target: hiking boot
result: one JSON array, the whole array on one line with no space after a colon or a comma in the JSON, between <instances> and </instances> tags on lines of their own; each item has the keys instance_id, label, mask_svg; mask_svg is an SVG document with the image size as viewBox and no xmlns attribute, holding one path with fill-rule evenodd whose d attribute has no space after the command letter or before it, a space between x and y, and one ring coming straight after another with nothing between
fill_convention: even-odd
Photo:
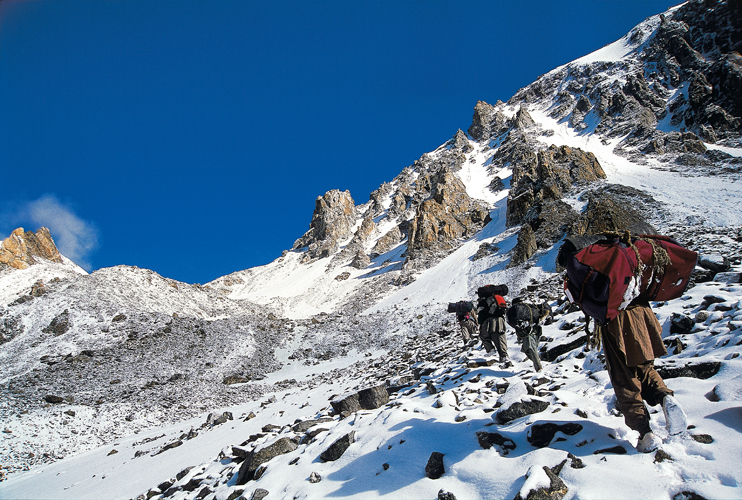
<instances>
[{"instance_id":1,"label":"hiking boot","mask_svg":"<svg viewBox=\"0 0 742 500\"><path fill-rule=\"evenodd\" d=\"M637 451L641 453L649 453L654 451L658 449L662 443L662 440L651 432L647 432L644 436L640 438L636 446Z\"/></svg>"},{"instance_id":2,"label":"hiking boot","mask_svg":"<svg viewBox=\"0 0 742 500\"><path fill-rule=\"evenodd\" d=\"M670 435L676 435L684 432L687 428L687 418L685 413L677 400L672 395L668 395L663 398L662 407L666 422L666 427Z\"/></svg>"},{"instance_id":3,"label":"hiking boot","mask_svg":"<svg viewBox=\"0 0 742 500\"><path fill-rule=\"evenodd\" d=\"M501 366L501 368L508 368L513 366L513 364L509 358L504 358L500 360Z\"/></svg>"}]
</instances>

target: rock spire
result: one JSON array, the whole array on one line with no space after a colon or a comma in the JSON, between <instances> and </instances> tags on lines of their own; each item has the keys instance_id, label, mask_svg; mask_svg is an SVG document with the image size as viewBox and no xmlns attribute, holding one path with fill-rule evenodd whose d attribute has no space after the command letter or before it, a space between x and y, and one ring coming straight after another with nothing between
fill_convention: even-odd
<instances>
[{"instance_id":1,"label":"rock spire","mask_svg":"<svg viewBox=\"0 0 742 500\"><path fill-rule=\"evenodd\" d=\"M0 246L0 268L7 266L17 269L25 269L32 265L39 263L39 259L43 259L58 263L62 263L62 258L52 238L48 229L44 227L39 228L35 233L31 231L25 231L22 227L14 230L9 237L4 240Z\"/></svg>"}]
</instances>

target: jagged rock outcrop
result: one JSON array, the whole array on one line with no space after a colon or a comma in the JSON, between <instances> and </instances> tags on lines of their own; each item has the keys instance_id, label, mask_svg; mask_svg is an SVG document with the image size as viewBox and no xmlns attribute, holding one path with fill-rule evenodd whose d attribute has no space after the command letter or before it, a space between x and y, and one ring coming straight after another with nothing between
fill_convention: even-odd
<instances>
[{"instance_id":1,"label":"jagged rock outcrop","mask_svg":"<svg viewBox=\"0 0 742 500\"><path fill-rule=\"evenodd\" d=\"M487 140L507 122L507 119L497 107L503 103L499 100L494 106L483 101L478 101L475 107L472 123L468 130L469 135L477 141L483 141Z\"/></svg>"},{"instance_id":2,"label":"jagged rock outcrop","mask_svg":"<svg viewBox=\"0 0 742 500\"><path fill-rule=\"evenodd\" d=\"M516 225L536 219L540 212L540 206L549 200L559 200L577 184L597 181L606 177L605 173L594 155L577 148L551 146L547 149L540 151L535 156L530 156L514 166L510 193L508 197L507 220L508 225Z\"/></svg>"},{"instance_id":3,"label":"jagged rock outcrop","mask_svg":"<svg viewBox=\"0 0 742 500\"><path fill-rule=\"evenodd\" d=\"M534 232L530 225L525 224L518 233L516 246L514 247L508 267L515 267L527 261L538 249Z\"/></svg>"},{"instance_id":4,"label":"jagged rock outcrop","mask_svg":"<svg viewBox=\"0 0 742 500\"><path fill-rule=\"evenodd\" d=\"M587 199L587 206L576 222L571 227L570 234L580 235L589 234L599 234L605 232L614 232L624 230L637 224L646 224L646 220L640 212L645 209L643 202L640 198L630 201L614 196L610 190L602 189L586 193L583 198Z\"/></svg>"},{"instance_id":5,"label":"jagged rock outcrop","mask_svg":"<svg viewBox=\"0 0 742 500\"><path fill-rule=\"evenodd\" d=\"M442 254L453 249L459 240L467 237L483 227L489 212L484 206L469 197L463 184L451 170L443 168L430 178L431 197L423 202L418 209L416 215L409 225L407 257L408 261L421 256Z\"/></svg>"},{"instance_id":6,"label":"jagged rock outcrop","mask_svg":"<svg viewBox=\"0 0 742 500\"><path fill-rule=\"evenodd\" d=\"M350 237L357 218L357 210L349 191L332 190L317 198L310 228L302 237L295 242L293 249L307 248L306 260L327 257L337 252L340 242Z\"/></svg>"},{"instance_id":7,"label":"jagged rock outcrop","mask_svg":"<svg viewBox=\"0 0 742 500\"><path fill-rule=\"evenodd\" d=\"M580 215L571 207L560 200L575 187L587 184L605 178L605 174L595 156L576 148L551 146L547 149L523 156L523 161L517 164L513 170L513 176L507 209L507 224L512 225L523 224L509 266L516 266L526 261L540 248L547 248L558 241L578 219Z\"/></svg>"},{"instance_id":8,"label":"jagged rock outcrop","mask_svg":"<svg viewBox=\"0 0 742 500\"><path fill-rule=\"evenodd\" d=\"M58 263L62 263L62 258L47 228L41 227L35 233L31 231L26 231L22 228L18 228L13 231L9 237L4 240L0 246L0 268L7 266L17 269L25 269L30 266L38 263L39 259L43 259Z\"/></svg>"},{"instance_id":9,"label":"jagged rock outcrop","mask_svg":"<svg viewBox=\"0 0 742 500\"><path fill-rule=\"evenodd\" d=\"M453 149L459 150L465 154L471 152L473 149L466 135L463 131L459 129L454 136L450 142Z\"/></svg>"}]
</instances>

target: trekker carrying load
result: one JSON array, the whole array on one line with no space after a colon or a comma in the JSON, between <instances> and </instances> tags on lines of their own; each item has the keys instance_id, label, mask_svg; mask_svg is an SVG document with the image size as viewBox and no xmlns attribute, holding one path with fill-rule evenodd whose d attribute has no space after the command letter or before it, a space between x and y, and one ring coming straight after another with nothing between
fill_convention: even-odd
<instances>
[{"instance_id":1,"label":"trekker carrying load","mask_svg":"<svg viewBox=\"0 0 742 500\"><path fill-rule=\"evenodd\" d=\"M503 367L511 367L512 363L509 358L507 349L506 328L504 317L507 309L507 304L504 298L496 292L507 294L507 286L503 285L488 285L478 289L478 304L480 327L479 333L482 344L488 354L496 348L499 356L499 360Z\"/></svg>"},{"instance_id":2,"label":"trekker carrying load","mask_svg":"<svg viewBox=\"0 0 742 500\"><path fill-rule=\"evenodd\" d=\"M648 453L657 449L662 442L652 431L644 400L652 407L661 403L669 435L684 433L687 427L687 418L682 408L653 365L654 358L668 354L661 337L662 328L650 306L650 300L668 300L681 296L686 288L698 254L684 248L672 239L660 236L646 235L632 237L628 230L621 234L610 234L581 248L573 242L564 242L556 261L566 269L565 290L571 302L579 304L588 321L592 316L597 326L588 341L590 346L599 349L602 341L607 370L616 395L618 409L623 413L626 425L640 434L636 447L639 452Z\"/></svg>"},{"instance_id":3,"label":"trekker carrying load","mask_svg":"<svg viewBox=\"0 0 742 500\"><path fill-rule=\"evenodd\" d=\"M465 348L472 341L477 332L477 317L476 310L473 303L470 301L460 301L455 303L449 303L447 311L451 313L455 312L458 320Z\"/></svg>"},{"instance_id":4,"label":"trekker carrying load","mask_svg":"<svg viewBox=\"0 0 742 500\"><path fill-rule=\"evenodd\" d=\"M536 305L524 303L521 298L515 298L507 313L507 323L515 329L516 334L522 341L521 351L533 362L534 368L539 373L542 369L538 353L538 346L542 331L540 323L551 314L551 310L547 303Z\"/></svg>"}]
</instances>

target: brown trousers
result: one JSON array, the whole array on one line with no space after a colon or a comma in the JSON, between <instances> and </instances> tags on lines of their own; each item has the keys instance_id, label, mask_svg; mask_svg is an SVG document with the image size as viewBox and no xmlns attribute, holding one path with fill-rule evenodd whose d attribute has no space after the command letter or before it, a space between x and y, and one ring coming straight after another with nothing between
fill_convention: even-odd
<instances>
[{"instance_id":1,"label":"brown trousers","mask_svg":"<svg viewBox=\"0 0 742 500\"><path fill-rule=\"evenodd\" d=\"M503 317L491 317L484 321L480 326L480 337L483 345L488 353L496 348L501 360L508 358L505 321Z\"/></svg>"},{"instance_id":2,"label":"brown trousers","mask_svg":"<svg viewBox=\"0 0 742 500\"><path fill-rule=\"evenodd\" d=\"M477 331L477 325L475 321L471 319L467 318L459 322L463 341L465 345L476 335Z\"/></svg>"},{"instance_id":3,"label":"brown trousers","mask_svg":"<svg viewBox=\"0 0 742 500\"><path fill-rule=\"evenodd\" d=\"M613 335L605 327L602 337L608 373L616 395L619 410L623 413L627 426L643 435L651 430L649 424L649 418L643 400L647 401L651 407L661 403L664 397L674 393L665 384L658 372L654 368L652 359L631 367L627 365L625 353L620 350Z\"/></svg>"}]
</instances>

